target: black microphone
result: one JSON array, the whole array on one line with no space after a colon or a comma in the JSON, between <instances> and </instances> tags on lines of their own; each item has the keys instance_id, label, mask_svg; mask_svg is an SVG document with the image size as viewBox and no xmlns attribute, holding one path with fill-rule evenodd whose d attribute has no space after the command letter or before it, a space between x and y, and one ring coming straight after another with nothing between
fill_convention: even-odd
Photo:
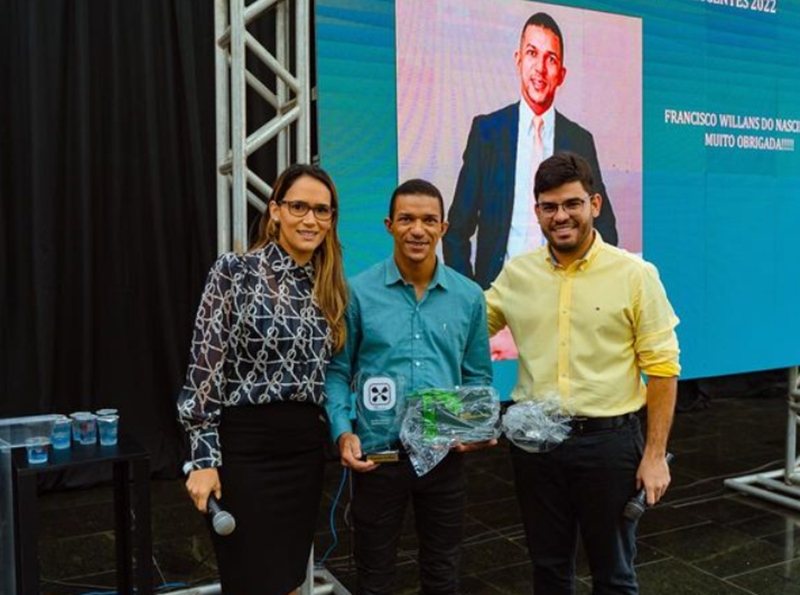
<instances>
[{"instance_id":1,"label":"black microphone","mask_svg":"<svg viewBox=\"0 0 800 595\"><path fill-rule=\"evenodd\" d=\"M207 499L207 514L210 516L213 529L219 536L226 536L232 533L236 527L236 521L232 514L222 509L219 503L212 492ZM184 475L188 475L192 469L191 462L186 462L183 467Z\"/></svg>"},{"instance_id":2,"label":"black microphone","mask_svg":"<svg viewBox=\"0 0 800 595\"><path fill-rule=\"evenodd\" d=\"M628 501L625 506L623 512L623 518L628 521L633 522L638 521L646 509L646 489L642 488L639 492ZM665 457L666 464L670 464L674 457L671 453L667 453Z\"/></svg>"}]
</instances>

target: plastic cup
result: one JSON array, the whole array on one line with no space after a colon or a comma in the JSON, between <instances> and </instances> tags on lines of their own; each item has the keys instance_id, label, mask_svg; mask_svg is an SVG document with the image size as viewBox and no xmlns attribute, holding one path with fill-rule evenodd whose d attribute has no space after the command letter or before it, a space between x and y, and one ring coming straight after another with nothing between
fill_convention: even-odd
<instances>
[{"instance_id":1,"label":"plastic cup","mask_svg":"<svg viewBox=\"0 0 800 595\"><path fill-rule=\"evenodd\" d=\"M71 420L65 416L60 416L54 423L51 435L51 441L53 448L61 450L70 448L71 442Z\"/></svg>"},{"instance_id":2,"label":"plastic cup","mask_svg":"<svg viewBox=\"0 0 800 595\"><path fill-rule=\"evenodd\" d=\"M50 438L46 436L34 436L26 439L25 442L27 453L27 459L29 464L45 464L48 460L48 446L50 443Z\"/></svg>"},{"instance_id":3,"label":"plastic cup","mask_svg":"<svg viewBox=\"0 0 800 595\"><path fill-rule=\"evenodd\" d=\"M82 445L90 445L97 443L97 430L96 417L93 413L85 412L77 412L70 415L72 419L73 440Z\"/></svg>"},{"instance_id":4,"label":"plastic cup","mask_svg":"<svg viewBox=\"0 0 800 595\"><path fill-rule=\"evenodd\" d=\"M99 417L101 416L118 415L118 410L115 408L105 408L95 411L95 415Z\"/></svg>"},{"instance_id":5,"label":"plastic cup","mask_svg":"<svg viewBox=\"0 0 800 595\"><path fill-rule=\"evenodd\" d=\"M118 426L119 416L115 415L103 415L97 417L97 424L99 432L100 442L101 446L111 446L117 444L118 436Z\"/></svg>"},{"instance_id":6,"label":"plastic cup","mask_svg":"<svg viewBox=\"0 0 800 595\"><path fill-rule=\"evenodd\" d=\"M91 413L87 411L79 411L79 412L70 413L69 417L72 422L72 440L76 443L80 443L80 424L76 420L76 416L78 419Z\"/></svg>"}]
</instances>

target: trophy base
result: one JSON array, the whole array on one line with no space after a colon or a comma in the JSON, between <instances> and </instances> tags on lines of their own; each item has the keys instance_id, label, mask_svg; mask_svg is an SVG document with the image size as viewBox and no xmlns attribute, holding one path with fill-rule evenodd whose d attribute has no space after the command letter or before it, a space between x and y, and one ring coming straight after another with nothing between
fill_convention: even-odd
<instances>
[{"instance_id":1,"label":"trophy base","mask_svg":"<svg viewBox=\"0 0 800 595\"><path fill-rule=\"evenodd\" d=\"M366 460L376 463L395 463L399 462L399 452L394 450L387 450L366 454Z\"/></svg>"}]
</instances>

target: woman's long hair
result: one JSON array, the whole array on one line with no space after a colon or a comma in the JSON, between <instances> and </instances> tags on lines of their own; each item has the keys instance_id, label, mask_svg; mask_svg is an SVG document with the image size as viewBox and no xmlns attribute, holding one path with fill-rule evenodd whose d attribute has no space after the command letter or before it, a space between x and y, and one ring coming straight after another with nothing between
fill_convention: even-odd
<instances>
[{"instance_id":1,"label":"woman's long hair","mask_svg":"<svg viewBox=\"0 0 800 595\"><path fill-rule=\"evenodd\" d=\"M326 233L323 242L315 249L312 259L315 274L314 285L314 295L319 306L330 327L334 353L343 347L346 335L344 315L347 302L347 287L344 279L342 250L337 231L339 208L338 194L331 178L324 170L314 165L302 164L293 164L281 173L275 183L271 200L279 204L284 198L293 184L302 176L308 176L324 184L330 192L333 214L330 227ZM280 230L279 222L273 220L268 209L263 213L258 229L258 237L252 245L251 250L261 249L270 242L278 242Z\"/></svg>"}]
</instances>

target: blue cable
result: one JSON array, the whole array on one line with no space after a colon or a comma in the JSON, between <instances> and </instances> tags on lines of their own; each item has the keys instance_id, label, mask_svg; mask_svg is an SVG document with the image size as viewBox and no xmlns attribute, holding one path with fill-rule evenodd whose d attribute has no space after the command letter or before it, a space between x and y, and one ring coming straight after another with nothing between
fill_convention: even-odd
<instances>
[{"instance_id":1,"label":"blue cable","mask_svg":"<svg viewBox=\"0 0 800 595\"><path fill-rule=\"evenodd\" d=\"M338 545L338 536L335 527L335 512L347 478L349 469L344 467L338 490L331 506L331 509L329 517L329 524L333 538L333 542L327 549L321 558L316 564L317 567L322 567L330 554Z\"/></svg>"},{"instance_id":2,"label":"blue cable","mask_svg":"<svg viewBox=\"0 0 800 595\"><path fill-rule=\"evenodd\" d=\"M165 589L178 588L184 588L188 587L188 583L182 582L173 582L171 583L165 583L156 588L157 591L161 591Z\"/></svg>"},{"instance_id":3,"label":"blue cable","mask_svg":"<svg viewBox=\"0 0 800 595\"><path fill-rule=\"evenodd\" d=\"M165 583L155 588L155 591L161 591L165 589L175 588L182 587L186 587L189 585L187 583L179 582L175 582L171 583ZM114 590L109 590L107 591L91 591L82 593L79 595L117 595L118 592ZM134 587L133 591L134 593L138 590Z\"/></svg>"}]
</instances>

